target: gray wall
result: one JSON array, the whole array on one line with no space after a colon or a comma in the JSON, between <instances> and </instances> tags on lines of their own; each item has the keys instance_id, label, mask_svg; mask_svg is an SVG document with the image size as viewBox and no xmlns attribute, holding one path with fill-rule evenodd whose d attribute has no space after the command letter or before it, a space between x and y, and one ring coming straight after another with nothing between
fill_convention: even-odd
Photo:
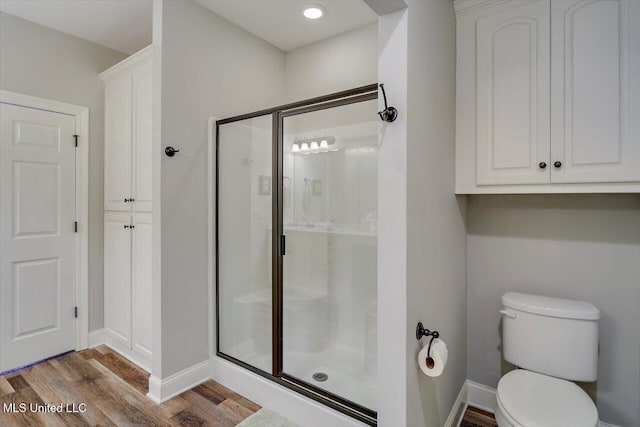
<instances>
[{"instance_id":1,"label":"gray wall","mask_svg":"<svg viewBox=\"0 0 640 427\"><path fill-rule=\"evenodd\" d=\"M471 380L494 387L503 373L513 368L501 359L500 296L507 291L519 291L589 301L601 310L599 376L597 383L584 386L595 399L602 421L628 427L640 425L640 195L521 195L517 196L470 196L468 209L468 375Z\"/></svg>"},{"instance_id":2,"label":"gray wall","mask_svg":"<svg viewBox=\"0 0 640 427\"><path fill-rule=\"evenodd\" d=\"M465 256L466 245L465 212L465 197L457 198L454 193L455 150L455 19L452 1L435 1L409 0L408 5L408 109L399 113L408 115L407 184L407 323L405 331L407 338L407 426L442 426L466 378L466 309ZM448 364L442 377L428 378L418 368L417 357L420 347L415 338L415 325L421 320L426 328L439 331L449 350Z\"/></svg>"},{"instance_id":3,"label":"gray wall","mask_svg":"<svg viewBox=\"0 0 640 427\"><path fill-rule=\"evenodd\" d=\"M1 89L88 107L90 116L89 185L89 319L90 330L102 328L103 324L103 160L104 156L103 139L103 84L98 74L126 57L124 54L5 13L0 13L0 89Z\"/></svg>"},{"instance_id":4,"label":"gray wall","mask_svg":"<svg viewBox=\"0 0 640 427\"><path fill-rule=\"evenodd\" d=\"M282 103L284 78L284 53L278 49L192 1L166 1L162 3L161 137L163 146L171 145L181 150L173 159L162 155L161 167L161 365L159 370L154 362L153 375L160 379L209 359L208 327L208 282L207 163L208 147L207 122L210 117L222 118L253 111Z\"/></svg>"},{"instance_id":5,"label":"gray wall","mask_svg":"<svg viewBox=\"0 0 640 427\"><path fill-rule=\"evenodd\" d=\"M285 58L285 93L287 102L291 102L328 94L369 84L376 83L378 67L377 23L372 23L323 40L288 51Z\"/></svg>"}]
</instances>

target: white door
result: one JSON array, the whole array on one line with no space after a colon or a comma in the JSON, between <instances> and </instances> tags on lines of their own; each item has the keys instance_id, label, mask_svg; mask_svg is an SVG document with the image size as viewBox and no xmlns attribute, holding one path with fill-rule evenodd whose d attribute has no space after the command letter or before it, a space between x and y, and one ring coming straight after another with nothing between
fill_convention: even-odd
<instances>
[{"instance_id":1,"label":"white door","mask_svg":"<svg viewBox=\"0 0 640 427\"><path fill-rule=\"evenodd\" d=\"M104 214L104 271L105 327L111 335L130 348L131 326L131 216L127 213L109 212Z\"/></svg>"},{"instance_id":2,"label":"white door","mask_svg":"<svg viewBox=\"0 0 640 427\"><path fill-rule=\"evenodd\" d=\"M133 223L134 227L131 232L132 236L132 273L133 277L132 282L133 326L133 348L150 359L152 354L152 324L151 299L152 295L151 286L151 256L152 248L151 244L152 232L151 213L135 213Z\"/></svg>"},{"instance_id":3,"label":"white door","mask_svg":"<svg viewBox=\"0 0 640 427\"><path fill-rule=\"evenodd\" d=\"M476 181L478 185L507 184L538 184L549 183L550 129L549 95L550 91L550 9L549 0L531 3L481 18L477 22L477 170Z\"/></svg>"},{"instance_id":4,"label":"white door","mask_svg":"<svg viewBox=\"0 0 640 427\"><path fill-rule=\"evenodd\" d=\"M76 325L74 313L76 284L75 248L75 150L74 137L76 120L74 116L1 103L0 108L0 371L16 368L75 348Z\"/></svg>"},{"instance_id":5,"label":"white door","mask_svg":"<svg viewBox=\"0 0 640 427\"><path fill-rule=\"evenodd\" d=\"M552 128L551 183L619 182L640 181L640 0L566 0L551 2L552 12Z\"/></svg>"},{"instance_id":6,"label":"white door","mask_svg":"<svg viewBox=\"0 0 640 427\"><path fill-rule=\"evenodd\" d=\"M133 170L133 196L134 200L133 209L138 212L151 212L152 186L152 148L151 124L152 106L152 63L146 63L135 70L133 77L133 100L134 118L133 135L134 139L133 148L134 165Z\"/></svg>"},{"instance_id":7,"label":"white door","mask_svg":"<svg viewBox=\"0 0 640 427\"><path fill-rule=\"evenodd\" d=\"M105 210L129 211L131 207L132 190L131 186L132 154L132 121L131 117L132 105L132 78L128 75L109 82L105 87L105 168L104 184Z\"/></svg>"}]
</instances>

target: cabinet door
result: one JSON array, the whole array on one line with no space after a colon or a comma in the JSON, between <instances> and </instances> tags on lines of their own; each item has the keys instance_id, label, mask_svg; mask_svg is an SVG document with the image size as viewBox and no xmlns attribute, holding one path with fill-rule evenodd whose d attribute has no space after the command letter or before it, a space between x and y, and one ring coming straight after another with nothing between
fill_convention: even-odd
<instances>
[{"instance_id":1,"label":"cabinet door","mask_svg":"<svg viewBox=\"0 0 640 427\"><path fill-rule=\"evenodd\" d=\"M152 129L151 125L152 109L152 68L151 63L146 63L135 70L133 78L133 104L134 112L133 119L134 123L133 130L133 156L134 160L133 177L133 196L134 200L133 209L140 212L151 212L152 185L152 163L151 159L152 155Z\"/></svg>"},{"instance_id":2,"label":"cabinet door","mask_svg":"<svg viewBox=\"0 0 640 427\"><path fill-rule=\"evenodd\" d=\"M105 210L129 211L131 204L124 201L131 198L132 191L131 184L131 102L131 77L127 75L108 82L105 87L105 147L104 178Z\"/></svg>"},{"instance_id":3,"label":"cabinet door","mask_svg":"<svg viewBox=\"0 0 640 427\"><path fill-rule=\"evenodd\" d=\"M133 315L133 349L138 351L150 358L152 353L152 314L151 310L152 304L151 276L152 228L150 213L138 213L134 215L133 243L132 271L133 275L132 283Z\"/></svg>"},{"instance_id":4,"label":"cabinet door","mask_svg":"<svg viewBox=\"0 0 640 427\"><path fill-rule=\"evenodd\" d=\"M550 130L550 0L542 0L517 7L481 18L477 22L476 82L477 100L476 181L478 185L507 184L540 184L549 182Z\"/></svg>"},{"instance_id":5,"label":"cabinet door","mask_svg":"<svg viewBox=\"0 0 640 427\"><path fill-rule=\"evenodd\" d=\"M640 181L640 0L566 0L552 2L552 150L551 163L560 162L557 167L552 167L551 181L557 183L619 182Z\"/></svg>"},{"instance_id":6,"label":"cabinet door","mask_svg":"<svg viewBox=\"0 0 640 427\"><path fill-rule=\"evenodd\" d=\"M130 226L131 216L127 213L105 213L104 218L104 297L105 301L104 308L105 327L110 331L112 336L130 347L131 327L131 231Z\"/></svg>"}]
</instances>

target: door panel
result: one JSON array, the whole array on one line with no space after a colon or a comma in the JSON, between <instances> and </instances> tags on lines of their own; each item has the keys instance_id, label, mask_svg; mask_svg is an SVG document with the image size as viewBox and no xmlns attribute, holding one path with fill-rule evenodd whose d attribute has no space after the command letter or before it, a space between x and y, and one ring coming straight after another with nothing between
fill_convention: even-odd
<instances>
[{"instance_id":1,"label":"door panel","mask_svg":"<svg viewBox=\"0 0 640 427\"><path fill-rule=\"evenodd\" d=\"M152 324L151 299L152 295L151 284L151 278L152 226L150 213L139 213L134 215L134 228L132 232L132 260L133 266L132 292L133 316L133 348L141 352L151 359L152 352Z\"/></svg>"},{"instance_id":2,"label":"door panel","mask_svg":"<svg viewBox=\"0 0 640 427\"><path fill-rule=\"evenodd\" d=\"M377 312L377 274L378 143L377 98L366 101L284 117L282 121L283 145L283 182L291 183L283 189L282 216L283 232L286 236L286 253L282 258L282 376L298 379L370 410L377 409L376 361L369 352L377 346L375 327Z\"/></svg>"},{"instance_id":3,"label":"door panel","mask_svg":"<svg viewBox=\"0 0 640 427\"><path fill-rule=\"evenodd\" d=\"M554 183L639 181L640 177L640 28L640 2L633 0L611 0L552 2L552 81L553 85L552 112L552 162L561 161L561 166L552 168L550 180Z\"/></svg>"},{"instance_id":4,"label":"door panel","mask_svg":"<svg viewBox=\"0 0 640 427\"><path fill-rule=\"evenodd\" d=\"M477 171L476 181L478 185L506 184L537 184L549 182L549 168L539 168L540 162L549 163L549 94L550 88L549 1L539 1L479 19L477 25Z\"/></svg>"},{"instance_id":5,"label":"door panel","mask_svg":"<svg viewBox=\"0 0 640 427\"><path fill-rule=\"evenodd\" d=\"M133 102L134 108L134 141L133 145L134 167L133 197L135 201L133 205L134 210L140 212L151 212L152 186L151 187L152 179L152 153L151 149L152 143L152 138L151 134L152 130L151 122L152 110L152 67L150 63L137 69L134 75L134 98Z\"/></svg>"},{"instance_id":6,"label":"door panel","mask_svg":"<svg viewBox=\"0 0 640 427\"><path fill-rule=\"evenodd\" d=\"M13 237L56 235L59 231L58 210L59 202L59 179L60 172L58 164L48 164L32 162L15 161L13 165L14 169L14 181Z\"/></svg>"},{"instance_id":7,"label":"door panel","mask_svg":"<svg viewBox=\"0 0 640 427\"><path fill-rule=\"evenodd\" d=\"M218 198L217 205L218 231L218 260L218 351L267 372L272 371L272 227L272 116L270 114L220 125L217 143Z\"/></svg>"},{"instance_id":8,"label":"door panel","mask_svg":"<svg viewBox=\"0 0 640 427\"><path fill-rule=\"evenodd\" d=\"M68 115L0 103L0 230L0 371L14 368L74 349L76 328L74 316L76 281L74 220L75 222L75 117Z\"/></svg>"},{"instance_id":9,"label":"door panel","mask_svg":"<svg viewBox=\"0 0 640 427\"><path fill-rule=\"evenodd\" d=\"M104 218L104 281L105 315L105 328L109 329L113 336L126 345L130 345L131 329L131 232L129 227L132 219L128 213L105 213Z\"/></svg>"},{"instance_id":10,"label":"door panel","mask_svg":"<svg viewBox=\"0 0 640 427\"><path fill-rule=\"evenodd\" d=\"M131 131L132 127L131 112L132 108L131 87L131 76L126 76L110 82L105 87L105 174L104 178L105 182L105 210L130 211L131 204L123 201L132 197L131 178L131 172L132 164L131 160L132 138Z\"/></svg>"}]
</instances>

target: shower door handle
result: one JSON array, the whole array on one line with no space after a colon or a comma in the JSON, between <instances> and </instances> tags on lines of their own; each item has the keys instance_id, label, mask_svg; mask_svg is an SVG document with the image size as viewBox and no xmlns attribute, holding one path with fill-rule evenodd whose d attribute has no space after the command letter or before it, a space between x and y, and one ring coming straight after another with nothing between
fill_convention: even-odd
<instances>
[{"instance_id":1,"label":"shower door handle","mask_svg":"<svg viewBox=\"0 0 640 427\"><path fill-rule=\"evenodd\" d=\"M285 256L286 254L286 237L285 235L281 235L280 238L280 254L281 256Z\"/></svg>"}]
</instances>

